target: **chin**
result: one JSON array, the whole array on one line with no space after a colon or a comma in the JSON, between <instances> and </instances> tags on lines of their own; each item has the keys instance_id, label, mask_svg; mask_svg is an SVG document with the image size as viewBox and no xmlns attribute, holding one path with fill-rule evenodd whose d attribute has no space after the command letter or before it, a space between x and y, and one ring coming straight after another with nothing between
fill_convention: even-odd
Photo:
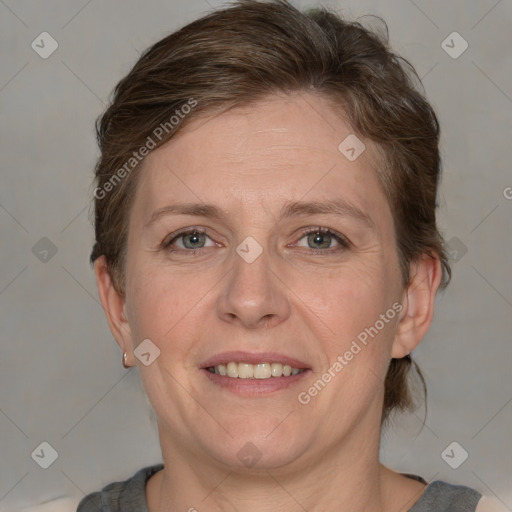
<instances>
[{"instance_id":1,"label":"chin","mask_svg":"<svg viewBox=\"0 0 512 512\"><path fill-rule=\"evenodd\" d=\"M290 432L277 433L275 422L271 429L267 428L268 423L262 428L249 428L245 427L243 432L231 433L233 437L220 440L212 446L209 439L210 446L206 448L215 460L232 470L239 471L247 470L253 472L258 470L262 471L276 469L292 464L308 449L303 438L298 439L295 431L295 435L290 435Z\"/></svg>"}]
</instances>

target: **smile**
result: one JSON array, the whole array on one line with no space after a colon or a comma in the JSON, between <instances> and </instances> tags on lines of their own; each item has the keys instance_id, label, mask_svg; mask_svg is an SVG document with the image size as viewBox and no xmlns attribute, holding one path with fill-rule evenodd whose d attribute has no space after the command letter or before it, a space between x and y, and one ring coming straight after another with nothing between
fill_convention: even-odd
<instances>
[{"instance_id":1,"label":"smile","mask_svg":"<svg viewBox=\"0 0 512 512\"><path fill-rule=\"evenodd\" d=\"M253 364L241 362L235 362L233 361L226 364L220 364L206 368L210 372L222 376L237 379L269 379L279 377L285 377L294 376L304 372L304 369L294 368L287 364L277 363L263 363Z\"/></svg>"}]
</instances>

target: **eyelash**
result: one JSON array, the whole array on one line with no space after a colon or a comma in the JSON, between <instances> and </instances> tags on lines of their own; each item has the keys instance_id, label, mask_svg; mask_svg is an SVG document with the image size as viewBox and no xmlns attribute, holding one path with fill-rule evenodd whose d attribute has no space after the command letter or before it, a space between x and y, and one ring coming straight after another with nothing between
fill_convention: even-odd
<instances>
[{"instance_id":1,"label":"eyelash","mask_svg":"<svg viewBox=\"0 0 512 512\"><path fill-rule=\"evenodd\" d=\"M350 247L350 242L340 234L328 228L317 226L319 227L306 228L300 235L299 240L311 234L317 233L326 234L330 236L339 243L339 247L324 249L308 249L315 255L324 256L346 250ZM205 229L192 227L169 236L172 238L165 239L162 244L162 249L175 253L178 252L190 254L194 256L200 255L202 250L206 248L192 249L172 248L173 243L180 238L190 234L203 234L208 235Z\"/></svg>"}]
</instances>

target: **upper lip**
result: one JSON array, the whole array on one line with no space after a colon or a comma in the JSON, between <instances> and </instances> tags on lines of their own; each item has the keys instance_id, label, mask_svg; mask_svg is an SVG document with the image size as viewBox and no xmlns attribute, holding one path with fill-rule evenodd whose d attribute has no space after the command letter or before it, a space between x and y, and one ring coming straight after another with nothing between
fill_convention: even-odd
<instances>
[{"instance_id":1,"label":"upper lip","mask_svg":"<svg viewBox=\"0 0 512 512\"><path fill-rule=\"evenodd\" d=\"M237 362L253 364L266 363L280 363L284 365L288 365L293 368L302 369L307 369L310 367L305 363L295 358L274 352L263 352L253 353L242 351L229 351L220 353L210 358L201 364L201 368L207 368L216 366L220 364L226 364L230 362Z\"/></svg>"}]
</instances>

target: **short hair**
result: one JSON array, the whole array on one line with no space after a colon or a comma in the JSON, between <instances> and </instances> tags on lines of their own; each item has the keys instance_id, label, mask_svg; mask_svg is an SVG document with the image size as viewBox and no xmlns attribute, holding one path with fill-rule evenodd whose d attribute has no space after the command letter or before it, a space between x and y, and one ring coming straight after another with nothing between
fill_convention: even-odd
<instances>
[{"instance_id":1,"label":"short hair","mask_svg":"<svg viewBox=\"0 0 512 512\"><path fill-rule=\"evenodd\" d=\"M246 106L278 93L308 92L324 97L344 115L354 133L374 142L379 154L378 180L387 199L393 216L397 252L404 286L410 283L410 264L425 254L439 257L442 268L441 289L448 284L452 274L436 222L436 201L441 169L439 149L439 124L435 113L418 86L421 82L412 65L389 49L386 24L383 35L368 29L359 22L345 20L335 13L319 7L302 13L284 0L265 1L239 0L229 7L212 12L162 39L145 51L130 71L116 86L109 106L96 123L97 138L101 153L95 169L94 218L96 240L91 255L91 263L104 254L116 289L124 294L124 268L129 214L143 157L149 148L158 147L171 139L194 119L223 112L238 106ZM391 360L386 378L382 422L386 420L393 409L413 409L414 403L409 384L410 370L414 367L426 393L425 382L416 364L407 357Z\"/></svg>"}]
</instances>

